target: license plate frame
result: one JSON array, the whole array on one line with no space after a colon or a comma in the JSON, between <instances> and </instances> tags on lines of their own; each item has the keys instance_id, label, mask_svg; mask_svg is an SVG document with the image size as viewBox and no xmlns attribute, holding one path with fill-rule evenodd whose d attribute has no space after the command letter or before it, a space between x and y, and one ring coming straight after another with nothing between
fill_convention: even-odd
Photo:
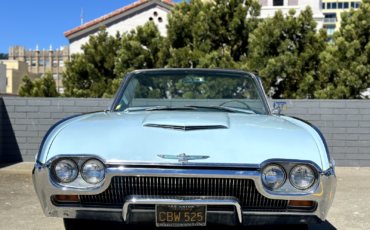
<instances>
[{"instance_id":1,"label":"license plate frame","mask_svg":"<svg viewBox=\"0 0 370 230\"><path fill-rule=\"evenodd\" d=\"M155 205L155 211L156 227L187 227L206 226L207 220L207 205L179 205L163 204ZM167 213L172 213L172 217L172 221L168 222L170 219ZM188 213L186 217L185 213ZM175 217L175 213L177 214ZM195 212L195 217L194 215Z\"/></svg>"}]
</instances>

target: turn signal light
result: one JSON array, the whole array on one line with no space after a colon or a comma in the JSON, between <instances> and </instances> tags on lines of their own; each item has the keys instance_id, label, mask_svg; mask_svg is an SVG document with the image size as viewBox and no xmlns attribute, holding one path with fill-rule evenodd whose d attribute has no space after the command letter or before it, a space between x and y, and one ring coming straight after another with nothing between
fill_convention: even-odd
<instances>
[{"instance_id":1,"label":"turn signal light","mask_svg":"<svg viewBox=\"0 0 370 230\"><path fill-rule=\"evenodd\" d=\"M79 201L78 195L57 195L57 200L60 201Z\"/></svg>"},{"instance_id":2,"label":"turn signal light","mask_svg":"<svg viewBox=\"0 0 370 230\"><path fill-rule=\"evenodd\" d=\"M309 207L313 206L313 202L311 201L306 201L296 200L292 200L289 202L289 206L298 206L305 207Z\"/></svg>"}]
</instances>

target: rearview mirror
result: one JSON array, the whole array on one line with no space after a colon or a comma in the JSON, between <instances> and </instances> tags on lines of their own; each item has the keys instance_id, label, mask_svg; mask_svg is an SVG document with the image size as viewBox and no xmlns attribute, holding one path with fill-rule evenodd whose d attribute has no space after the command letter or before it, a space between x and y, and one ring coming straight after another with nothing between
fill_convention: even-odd
<instances>
[{"instance_id":1,"label":"rearview mirror","mask_svg":"<svg viewBox=\"0 0 370 230\"><path fill-rule=\"evenodd\" d=\"M281 111L286 111L287 109L287 103L285 102L274 102L273 109L272 113L276 115L280 116Z\"/></svg>"}]
</instances>

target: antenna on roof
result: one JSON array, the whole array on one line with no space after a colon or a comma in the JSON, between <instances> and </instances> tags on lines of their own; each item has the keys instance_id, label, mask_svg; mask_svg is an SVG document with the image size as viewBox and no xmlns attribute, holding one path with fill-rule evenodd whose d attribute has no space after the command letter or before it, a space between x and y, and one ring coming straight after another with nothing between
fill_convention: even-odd
<instances>
[{"instance_id":1,"label":"antenna on roof","mask_svg":"<svg viewBox=\"0 0 370 230\"><path fill-rule=\"evenodd\" d=\"M81 25L83 25L83 7L81 10Z\"/></svg>"}]
</instances>

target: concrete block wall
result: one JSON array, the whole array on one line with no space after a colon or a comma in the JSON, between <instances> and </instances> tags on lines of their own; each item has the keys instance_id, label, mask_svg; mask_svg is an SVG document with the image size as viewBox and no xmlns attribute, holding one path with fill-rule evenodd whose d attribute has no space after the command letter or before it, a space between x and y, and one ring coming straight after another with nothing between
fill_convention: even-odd
<instances>
[{"instance_id":1,"label":"concrete block wall","mask_svg":"<svg viewBox=\"0 0 370 230\"><path fill-rule=\"evenodd\" d=\"M5 98L0 98L0 162L7 162L34 161L42 140L44 136L50 127L57 122L67 117L83 113L108 109L111 103L112 99L92 99L50 98L27 98L7 97Z\"/></svg>"},{"instance_id":2,"label":"concrete block wall","mask_svg":"<svg viewBox=\"0 0 370 230\"><path fill-rule=\"evenodd\" d=\"M286 115L298 117L308 121L320 129L326 139L329 149L331 155L339 166L365 166L370 167L370 100L283 100L287 103L288 107L287 111L282 112Z\"/></svg>"},{"instance_id":3,"label":"concrete block wall","mask_svg":"<svg viewBox=\"0 0 370 230\"><path fill-rule=\"evenodd\" d=\"M5 98L0 98L0 162L34 161L34 157L38 150L43 137L49 128L61 119L77 114L87 112L104 110L108 108L113 99L97 99L51 98L21 98L7 97ZM285 100L288 104L288 110L282 113L288 116L295 116L307 120L316 126L321 130L327 141L330 153L336 161L338 166L370 166L370 100Z\"/></svg>"}]
</instances>

